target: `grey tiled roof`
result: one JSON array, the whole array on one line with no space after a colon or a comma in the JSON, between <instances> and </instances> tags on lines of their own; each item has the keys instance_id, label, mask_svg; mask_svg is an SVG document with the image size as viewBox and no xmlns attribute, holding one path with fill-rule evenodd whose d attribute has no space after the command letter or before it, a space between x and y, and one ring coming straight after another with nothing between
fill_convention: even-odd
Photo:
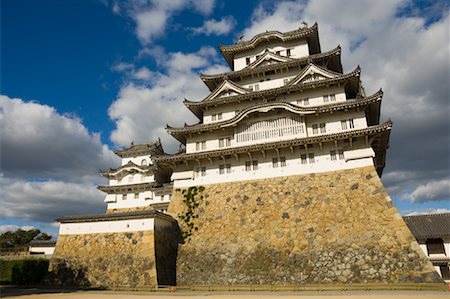
<instances>
[{"instance_id":1,"label":"grey tiled roof","mask_svg":"<svg viewBox=\"0 0 450 299\"><path fill-rule=\"evenodd\" d=\"M450 237L450 213L443 213L439 214L432 214L412 216L404 216L403 218L414 236L417 239L437 238Z\"/></svg>"},{"instance_id":2,"label":"grey tiled roof","mask_svg":"<svg viewBox=\"0 0 450 299\"><path fill-rule=\"evenodd\" d=\"M32 240L29 244L30 246L39 247L54 247L56 243L56 240Z\"/></svg>"}]
</instances>

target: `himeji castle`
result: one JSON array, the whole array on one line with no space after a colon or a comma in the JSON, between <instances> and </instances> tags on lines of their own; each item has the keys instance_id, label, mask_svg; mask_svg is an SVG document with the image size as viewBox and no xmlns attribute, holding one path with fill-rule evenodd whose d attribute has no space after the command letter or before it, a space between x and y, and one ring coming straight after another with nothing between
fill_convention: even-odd
<instances>
[{"instance_id":1,"label":"himeji castle","mask_svg":"<svg viewBox=\"0 0 450 299\"><path fill-rule=\"evenodd\" d=\"M115 153L122 158L122 166L100 173L109 179L109 184L98 188L106 193L107 213L98 215L68 216L57 219L61 224L59 236L50 267L49 281L79 285L112 288L155 288L167 285L190 288L223 289L300 289L304 286L340 286L349 284L362 288L368 283L386 287L409 288L413 284L425 284L440 288L442 281L414 238L384 188L380 178L384 169L392 122L380 122L381 90L367 96L361 82L359 65L349 72L343 72L340 47L322 52L319 39L318 24L306 26L287 32L267 31L219 48L230 68L229 72L218 74L203 74L199 77L211 91L205 98L184 100L185 105L198 119L197 123L180 127L167 126L167 132L184 146L177 154L165 154L159 141L147 144L134 144Z\"/></svg>"}]
</instances>

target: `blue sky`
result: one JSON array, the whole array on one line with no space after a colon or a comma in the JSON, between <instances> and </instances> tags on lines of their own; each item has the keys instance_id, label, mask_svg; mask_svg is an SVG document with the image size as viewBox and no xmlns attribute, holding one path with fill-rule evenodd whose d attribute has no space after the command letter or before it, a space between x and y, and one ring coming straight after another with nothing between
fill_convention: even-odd
<instances>
[{"instance_id":1,"label":"blue sky","mask_svg":"<svg viewBox=\"0 0 450 299\"><path fill-rule=\"evenodd\" d=\"M118 162L110 150L128 145L131 141L146 142L161 137L166 149L173 152L179 146L164 131L165 124L178 125L196 120L181 103L183 99L199 100L207 95L207 89L198 77L200 73L227 72L227 66L217 49L217 45L234 43L241 34L247 39L264 30L286 31L299 27L304 19L310 24L318 21L322 50L327 51L341 44L344 72L361 65L363 83L368 93L384 88L382 119L392 118L394 125L383 181L402 214L443 211L449 211L450 188L449 91L449 26L448 3L444 1L407 1L403 0L365 1L217 1L213 0L135 1L80 0L60 1L3 0L1 6L0 99L1 167L0 186L2 190L0 220L1 229L29 225L55 233L54 217L70 214L102 213L105 207L102 193L95 189L95 185L104 182L98 175L98 169L116 166Z\"/></svg>"}]
</instances>

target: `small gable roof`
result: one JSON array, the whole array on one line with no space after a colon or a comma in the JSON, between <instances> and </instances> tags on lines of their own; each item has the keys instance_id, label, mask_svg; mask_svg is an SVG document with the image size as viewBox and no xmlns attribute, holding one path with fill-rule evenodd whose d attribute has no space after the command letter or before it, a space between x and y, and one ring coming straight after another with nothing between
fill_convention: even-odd
<instances>
[{"instance_id":1,"label":"small gable roof","mask_svg":"<svg viewBox=\"0 0 450 299\"><path fill-rule=\"evenodd\" d=\"M208 101L214 99L218 97L225 91L232 91L238 94L244 94L249 92L251 90L242 87L233 82L228 80L224 80L221 85L220 85L203 100L204 101Z\"/></svg>"},{"instance_id":2,"label":"small gable roof","mask_svg":"<svg viewBox=\"0 0 450 299\"><path fill-rule=\"evenodd\" d=\"M267 51L256 60L252 63L247 66L246 65L246 69L254 69L254 68L264 64L264 62L274 61L278 63L281 62L285 62L294 59L279 55L278 55L269 51Z\"/></svg>"},{"instance_id":3,"label":"small gable roof","mask_svg":"<svg viewBox=\"0 0 450 299\"><path fill-rule=\"evenodd\" d=\"M315 74L319 74L327 79L331 79L336 77L342 75L342 74L326 69L313 63L309 63L295 78L290 81L289 85L294 85L304 81L304 79L311 75Z\"/></svg>"}]
</instances>

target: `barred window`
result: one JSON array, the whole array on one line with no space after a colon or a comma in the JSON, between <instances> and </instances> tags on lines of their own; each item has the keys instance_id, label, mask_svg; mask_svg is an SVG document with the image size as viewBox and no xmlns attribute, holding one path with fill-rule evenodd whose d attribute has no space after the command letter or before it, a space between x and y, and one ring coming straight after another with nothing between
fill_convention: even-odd
<instances>
[{"instance_id":1,"label":"barred window","mask_svg":"<svg viewBox=\"0 0 450 299\"><path fill-rule=\"evenodd\" d=\"M272 161L272 166L273 168L277 168L278 166L278 158L273 158Z\"/></svg>"},{"instance_id":2,"label":"barred window","mask_svg":"<svg viewBox=\"0 0 450 299\"><path fill-rule=\"evenodd\" d=\"M307 164L307 155L305 154L301 154L300 158L301 156L301 164Z\"/></svg>"},{"instance_id":3,"label":"barred window","mask_svg":"<svg viewBox=\"0 0 450 299\"><path fill-rule=\"evenodd\" d=\"M309 163L315 163L314 153L310 153L309 156Z\"/></svg>"},{"instance_id":4,"label":"barred window","mask_svg":"<svg viewBox=\"0 0 450 299\"><path fill-rule=\"evenodd\" d=\"M247 171L251 171L251 162L250 161L246 161L245 164L245 170Z\"/></svg>"},{"instance_id":5,"label":"barred window","mask_svg":"<svg viewBox=\"0 0 450 299\"><path fill-rule=\"evenodd\" d=\"M355 128L354 124L354 120L353 119L349 119L349 128L351 129Z\"/></svg>"},{"instance_id":6,"label":"barred window","mask_svg":"<svg viewBox=\"0 0 450 299\"><path fill-rule=\"evenodd\" d=\"M341 129L343 130L347 130L347 122L348 121L344 120L342 121L341 122Z\"/></svg>"},{"instance_id":7,"label":"barred window","mask_svg":"<svg viewBox=\"0 0 450 299\"><path fill-rule=\"evenodd\" d=\"M313 134L318 134L318 125L317 124L313 124L312 126L313 132Z\"/></svg>"},{"instance_id":8,"label":"barred window","mask_svg":"<svg viewBox=\"0 0 450 299\"><path fill-rule=\"evenodd\" d=\"M254 170L258 170L258 161L257 160L253 160L252 163L252 169Z\"/></svg>"},{"instance_id":9,"label":"barred window","mask_svg":"<svg viewBox=\"0 0 450 299\"><path fill-rule=\"evenodd\" d=\"M332 101L336 101L336 97L335 94L331 94L330 96L330 100Z\"/></svg>"},{"instance_id":10,"label":"barred window","mask_svg":"<svg viewBox=\"0 0 450 299\"><path fill-rule=\"evenodd\" d=\"M345 159L344 158L344 151L343 150L339 150L338 153L340 161L341 160Z\"/></svg>"},{"instance_id":11,"label":"barred window","mask_svg":"<svg viewBox=\"0 0 450 299\"><path fill-rule=\"evenodd\" d=\"M286 167L286 159L283 155L281 158L280 156L280 166L282 167Z\"/></svg>"},{"instance_id":12,"label":"barred window","mask_svg":"<svg viewBox=\"0 0 450 299\"><path fill-rule=\"evenodd\" d=\"M321 123L320 126L320 132L322 133L326 133L326 124L325 123Z\"/></svg>"},{"instance_id":13,"label":"barred window","mask_svg":"<svg viewBox=\"0 0 450 299\"><path fill-rule=\"evenodd\" d=\"M333 149L331 152L330 150L330 156L332 161L333 161L337 160L336 153L335 149L334 151Z\"/></svg>"}]
</instances>

